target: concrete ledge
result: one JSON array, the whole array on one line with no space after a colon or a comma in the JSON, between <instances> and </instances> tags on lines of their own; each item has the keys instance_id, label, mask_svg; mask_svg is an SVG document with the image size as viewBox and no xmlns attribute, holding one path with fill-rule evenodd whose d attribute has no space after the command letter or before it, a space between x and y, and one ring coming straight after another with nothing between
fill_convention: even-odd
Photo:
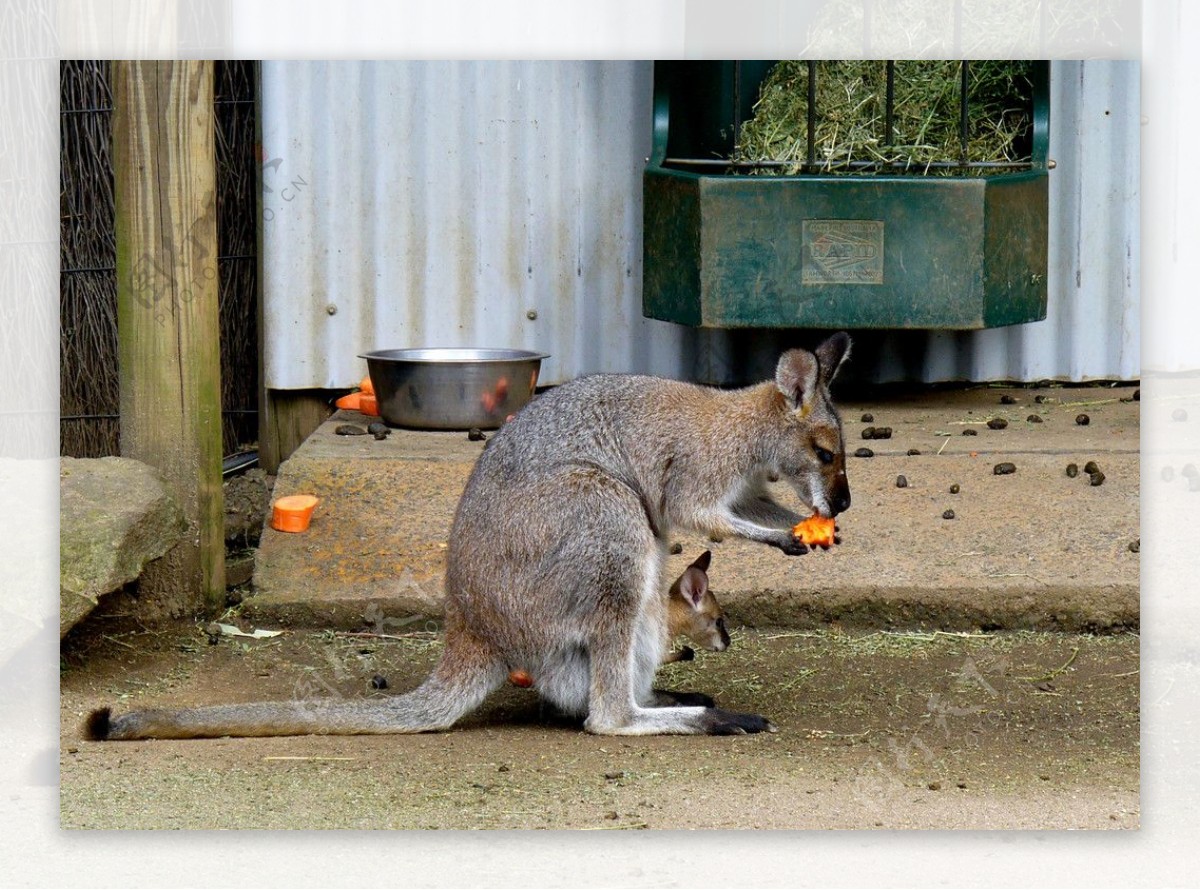
<instances>
[{"instance_id":1,"label":"concrete ledge","mask_svg":"<svg viewBox=\"0 0 1200 890\"><path fill-rule=\"evenodd\" d=\"M734 539L718 543L695 537L679 537L684 550L668 562L673 577L705 547L713 549L712 584L731 620L737 624L803 628L829 624L876 628L1120 630L1139 626L1139 554L1128 548L1139 537L1139 402L1125 402L1134 389L980 387L842 404L847 452L870 446L875 458L847 458L854 506L840 518L842 546L791 559L772 549ZM394 629L439 616L446 539L458 497L483 444L467 442L465 434L395 431L387 441L333 435L336 425L368 419L339 411L281 467L275 495L309 492L323 498L310 531L297 536L266 530L256 564L257 595L244 601L247 614L256 621L323 627ZM1091 486L1085 473L1068 479L1065 465L1097 460L1106 476L1103 486ZM868 425L893 427L889 440L863 441L860 432ZM995 476L992 467L1003 460L1017 465L1014 475ZM985 422L995 416L1009 420L1006 430L990 430ZM1087 427L1074 423L1081 411L1090 414ZM1017 404L1000 405L1001 394L1014 395ZM865 410L875 415L870 425L858 419ZM895 487L898 474L906 475L908 488ZM794 503L784 490L779 500Z\"/></svg>"},{"instance_id":2,"label":"concrete ledge","mask_svg":"<svg viewBox=\"0 0 1200 890\"><path fill-rule=\"evenodd\" d=\"M407 618L440 616L447 539L458 498L484 443L467 442L465 433L428 433L394 430L388 440L376 441L372 436L338 437L333 431L343 423L367 424L371 419L353 412L339 411L316 431L279 469L273 497L305 493L321 498L308 532L293 534L264 529L255 565L255 595L244 600L244 613L252 619L297 625L357 628L370 623L384 630Z\"/></svg>"}]
</instances>

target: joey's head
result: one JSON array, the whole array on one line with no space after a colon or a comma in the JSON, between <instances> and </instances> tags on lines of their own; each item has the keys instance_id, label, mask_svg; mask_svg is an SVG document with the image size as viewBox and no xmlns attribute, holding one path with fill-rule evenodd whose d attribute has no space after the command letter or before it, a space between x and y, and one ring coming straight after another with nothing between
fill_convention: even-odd
<instances>
[{"instance_id":1,"label":"joey's head","mask_svg":"<svg viewBox=\"0 0 1200 890\"><path fill-rule=\"evenodd\" d=\"M714 651L723 651L730 645L730 639L720 606L710 589L706 571L711 561L711 552L707 550L687 568L671 587L668 604L668 625L672 639L681 633L697 646Z\"/></svg>"},{"instance_id":2,"label":"joey's head","mask_svg":"<svg viewBox=\"0 0 1200 890\"><path fill-rule=\"evenodd\" d=\"M774 471L791 485L800 499L823 517L830 518L849 508L851 499L845 468L845 456L841 420L829 396L829 386L849 354L851 342L847 333L840 332L828 338L812 352L801 349L790 350L780 357L776 371L775 384L782 396L783 423L779 440L774 443Z\"/></svg>"}]
</instances>

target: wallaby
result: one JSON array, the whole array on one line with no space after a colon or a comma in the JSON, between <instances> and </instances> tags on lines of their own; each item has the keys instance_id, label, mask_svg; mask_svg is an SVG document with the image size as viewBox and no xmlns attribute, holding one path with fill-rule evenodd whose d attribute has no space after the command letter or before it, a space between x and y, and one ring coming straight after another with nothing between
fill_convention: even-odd
<instances>
[{"instance_id":1,"label":"wallaby","mask_svg":"<svg viewBox=\"0 0 1200 890\"><path fill-rule=\"evenodd\" d=\"M307 700L135 712L113 717L106 708L92 713L84 730L93 739L389 733L444 730L475 708L518 667L536 677L539 693L567 713L585 716L584 729L601 734L732 734L775 729L765 717L717 709L706 695L655 690L651 684L666 649L667 603L659 583L672 529L688 529L713 536L739 535L798 556L809 549L790 533L800 516L772 501L765 489L767 480L784 479L807 507L828 519L851 506L840 420L827 389L849 352L850 338L838 332L813 351L793 349L780 356L774 380L739 390L725 390L637 375L598 375L579 378L540 395L495 434L473 468L455 514L449 540L445 586L445 649L432 674L415 690L383 700Z\"/></svg>"},{"instance_id":2,"label":"wallaby","mask_svg":"<svg viewBox=\"0 0 1200 890\"><path fill-rule=\"evenodd\" d=\"M697 646L712 651L724 651L731 643L720 605L710 588L707 572L711 559L711 551L705 550L676 580L669 591L667 621L669 642L682 634ZM665 655L662 664L694 660L694 650L686 645Z\"/></svg>"}]
</instances>

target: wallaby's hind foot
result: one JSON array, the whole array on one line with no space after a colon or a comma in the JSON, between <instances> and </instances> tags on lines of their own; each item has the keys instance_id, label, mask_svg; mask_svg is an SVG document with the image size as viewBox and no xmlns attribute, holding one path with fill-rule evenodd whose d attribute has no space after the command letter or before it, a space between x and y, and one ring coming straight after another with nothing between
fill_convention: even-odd
<instances>
[{"instance_id":1,"label":"wallaby's hind foot","mask_svg":"<svg viewBox=\"0 0 1200 890\"><path fill-rule=\"evenodd\" d=\"M585 722L585 730L602 735L652 735L657 734L734 735L776 731L776 726L760 715L738 713L714 707L678 707L636 708L624 720L607 721L593 710Z\"/></svg>"},{"instance_id":2,"label":"wallaby's hind foot","mask_svg":"<svg viewBox=\"0 0 1200 890\"><path fill-rule=\"evenodd\" d=\"M768 719L758 715L728 711L720 708L707 708L704 717L705 732L710 735L726 735L753 734L761 732L775 733L778 729Z\"/></svg>"}]
</instances>

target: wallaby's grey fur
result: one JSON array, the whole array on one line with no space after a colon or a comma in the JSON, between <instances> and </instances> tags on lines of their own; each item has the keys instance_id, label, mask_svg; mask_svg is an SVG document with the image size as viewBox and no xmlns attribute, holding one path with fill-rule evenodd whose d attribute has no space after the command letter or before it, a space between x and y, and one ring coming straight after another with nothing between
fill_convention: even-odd
<instances>
[{"instance_id":1,"label":"wallaby's grey fur","mask_svg":"<svg viewBox=\"0 0 1200 890\"><path fill-rule=\"evenodd\" d=\"M707 570L711 561L711 551L706 550L677 578L668 592L666 649L679 636L685 636L698 646L713 651L724 651L731 643L720 605L710 588ZM687 645L664 656L662 664L694 660L695 651ZM533 678L521 667L509 672L509 682L526 689L534 685Z\"/></svg>"},{"instance_id":2,"label":"wallaby's grey fur","mask_svg":"<svg viewBox=\"0 0 1200 890\"><path fill-rule=\"evenodd\" d=\"M586 716L585 729L604 734L739 733L773 729L766 718L714 708L707 696L655 691L652 680L666 650L667 603L660 580L670 533L678 528L716 536L739 535L796 556L807 551L790 533L801 517L771 500L764 489L767 479L786 479L802 502L828 518L850 507L840 420L828 396L828 386L850 350L849 336L839 332L811 352L791 349L779 359L775 380L733 392L644 376L598 375L575 380L540 395L491 438L467 482L450 534L446 580L445 651L429 678L415 690L383 700L297 701L134 712L114 717L104 708L88 718L88 736L109 739L420 732L445 729L476 707L518 667L531 673L540 694L566 712Z\"/></svg>"}]
</instances>

